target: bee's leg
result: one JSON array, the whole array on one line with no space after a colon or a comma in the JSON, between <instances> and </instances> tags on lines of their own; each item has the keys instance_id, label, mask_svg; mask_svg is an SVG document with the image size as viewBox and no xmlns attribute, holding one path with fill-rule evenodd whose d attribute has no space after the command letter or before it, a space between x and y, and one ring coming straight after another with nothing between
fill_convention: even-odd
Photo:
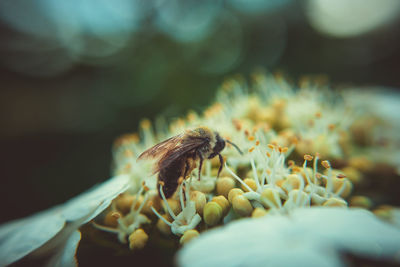
<instances>
[{"instance_id":1,"label":"bee's leg","mask_svg":"<svg viewBox=\"0 0 400 267\"><path fill-rule=\"evenodd\" d=\"M201 154L202 153L198 153L199 159L200 159L198 173L198 178L199 182L201 178L201 174L203 162L203 158Z\"/></svg>"},{"instance_id":2,"label":"bee's leg","mask_svg":"<svg viewBox=\"0 0 400 267\"><path fill-rule=\"evenodd\" d=\"M183 178L186 179L190 166L190 164L188 160L186 158L185 164L185 168Z\"/></svg>"},{"instance_id":3,"label":"bee's leg","mask_svg":"<svg viewBox=\"0 0 400 267\"><path fill-rule=\"evenodd\" d=\"M221 154L218 154L220 163L220 165L217 175L217 179L219 177L220 173L222 170L224 162L223 158Z\"/></svg>"}]
</instances>

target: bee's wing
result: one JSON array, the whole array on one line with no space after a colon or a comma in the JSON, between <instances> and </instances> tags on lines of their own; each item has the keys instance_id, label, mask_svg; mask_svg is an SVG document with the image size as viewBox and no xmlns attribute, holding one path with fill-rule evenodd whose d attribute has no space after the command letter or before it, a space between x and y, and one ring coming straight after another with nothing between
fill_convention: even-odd
<instances>
[{"instance_id":1,"label":"bee's wing","mask_svg":"<svg viewBox=\"0 0 400 267\"><path fill-rule=\"evenodd\" d=\"M194 150L200 147L205 145L208 141L206 139L202 138L192 138L188 140L186 140L182 143L169 151L159 160L158 165L156 171L157 172L162 169L167 167L176 160L182 157L184 157L190 152L194 152Z\"/></svg>"},{"instance_id":2,"label":"bee's wing","mask_svg":"<svg viewBox=\"0 0 400 267\"><path fill-rule=\"evenodd\" d=\"M141 154L139 156L137 160L144 159L152 159L161 158L172 149L173 149L177 146L178 146L182 139L183 134L180 134L167 139L159 143L148 149Z\"/></svg>"}]
</instances>

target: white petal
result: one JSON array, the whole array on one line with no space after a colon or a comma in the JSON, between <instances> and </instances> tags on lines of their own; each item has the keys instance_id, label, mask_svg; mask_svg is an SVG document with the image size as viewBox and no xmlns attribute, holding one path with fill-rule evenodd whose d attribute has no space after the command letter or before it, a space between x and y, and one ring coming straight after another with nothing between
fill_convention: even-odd
<instances>
[{"instance_id":1,"label":"white petal","mask_svg":"<svg viewBox=\"0 0 400 267\"><path fill-rule=\"evenodd\" d=\"M129 176L125 175L121 175L110 179L105 182L74 198L69 201L64 205L63 210L63 214L67 221L74 221L92 214L92 215L87 218L84 223L89 221L95 217L110 205L111 201L121 193L127 190L129 186Z\"/></svg>"},{"instance_id":2,"label":"white petal","mask_svg":"<svg viewBox=\"0 0 400 267\"><path fill-rule=\"evenodd\" d=\"M381 221L368 211L338 208L309 208L296 210L289 215L272 215L257 219L244 219L231 223L225 227L209 231L187 245L178 254L178 262L180 266L342 266L338 252L345 251L365 256L379 258L393 256L400 248L400 230Z\"/></svg>"},{"instance_id":3,"label":"white petal","mask_svg":"<svg viewBox=\"0 0 400 267\"><path fill-rule=\"evenodd\" d=\"M0 227L0 266L8 265L20 259L30 253L44 244L58 233L65 225L65 220L61 214L59 206L52 209L44 211L29 217L8 223Z\"/></svg>"},{"instance_id":4,"label":"white petal","mask_svg":"<svg viewBox=\"0 0 400 267\"><path fill-rule=\"evenodd\" d=\"M54 256L52 258L48 263L47 266L56 267L73 267L78 265L77 261L75 256L77 248L81 239L81 233L78 231L74 231L65 244L61 250Z\"/></svg>"},{"instance_id":5,"label":"white petal","mask_svg":"<svg viewBox=\"0 0 400 267\"><path fill-rule=\"evenodd\" d=\"M43 246L43 250L56 249L62 247L71 234L83 224L91 220L109 206L112 200L129 187L129 176L122 175L113 178L74 198L64 204L29 217L5 224L0 227L0 266L6 265L14 262L29 254ZM72 222L65 227L66 222Z\"/></svg>"}]
</instances>

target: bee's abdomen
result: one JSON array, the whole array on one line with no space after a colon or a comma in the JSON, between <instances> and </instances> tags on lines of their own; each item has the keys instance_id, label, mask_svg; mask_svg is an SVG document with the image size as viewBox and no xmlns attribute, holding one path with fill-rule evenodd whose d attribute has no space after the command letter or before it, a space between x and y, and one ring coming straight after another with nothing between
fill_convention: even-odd
<instances>
[{"instance_id":1,"label":"bee's abdomen","mask_svg":"<svg viewBox=\"0 0 400 267\"><path fill-rule=\"evenodd\" d=\"M158 181L164 183L163 190L163 192L166 198L170 198L174 193L176 190L178 186L178 182L179 178L183 175L183 171L185 167L185 158L178 158L166 167L160 170L159 174L158 175ZM161 197L160 191L160 187L158 187L158 190Z\"/></svg>"}]
</instances>

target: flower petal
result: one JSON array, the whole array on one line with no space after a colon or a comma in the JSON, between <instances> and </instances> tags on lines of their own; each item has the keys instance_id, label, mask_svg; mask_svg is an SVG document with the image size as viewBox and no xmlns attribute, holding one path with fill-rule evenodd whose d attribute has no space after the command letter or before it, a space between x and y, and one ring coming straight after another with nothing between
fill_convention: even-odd
<instances>
[{"instance_id":1,"label":"flower petal","mask_svg":"<svg viewBox=\"0 0 400 267\"><path fill-rule=\"evenodd\" d=\"M378 258L388 258L400 250L400 230L393 226L379 220L371 213L365 210L336 208L304 208L293 211L290 215L268 215L259 219L245 219L232 223L228 226L210 231L201 235L186 246L178 253L178 262L180 266L298 266L342 266L338 252L345 251L359 255Z\"/></svg>"},{"instance_id":2,"label":"flower petal","mask_svg":"<svg viewBox=\"0 0 400 267\"><path fill-rule=\"evenodd\" d=\"M57 245L51 245L43 247L60 248L57 244L64 244L71 234L83 224L91 220L109 206L112 200L129 187L129 177L125 175L121 175L113 178L74 198L64 204L25 218L8 223L0 227L0 266L7 265L12 263L33 252L40 247L48 243L51 239ZM52 239L59 233L57 240ZM66 222L72 222L66 227Z\"/></svg>"},{"instance_id":3,"label":"flower petal","mask_svg":"<svg viewBox=\"0 0 400 267\"><path fill-rule=\"evenodd\" d=\"M32 216L2 225L0 229L0 266L4 266L12 263L20 259L30 253L44 244L58 233L65 226L65 220L60 211L60 206L52 209L41 212Z\"/></svg>"},{"instance_id":4,"label":"flower petal","mask_svg":"<svg viewBox=\"0 0 400 267\"><path fill-rule=\"evenodd\" d=\"M111 201L120 194L128 189L129 185L129 176L125 175L120 175L108 180L105 182L74 198L67 202L64 206L62 212L67 221L75 221L87 216L92 213L83 223L85 223L89 221L95 217L110 205Z\"/></svg>"},{"instance_id":5,"label":"flower petal","mask_svg":"<svg viewBox=\"0 0 400 267\"><path fill-rule=\"evenodd\" d=\"M77 262L76 257L75 257L78 246L81 239L81 234L78 230L74 231L66 242L62 249L54 256L52 258L47 264L48 266L55 267L69 267L78 266Z\"/></svg>"}]
</instances>

